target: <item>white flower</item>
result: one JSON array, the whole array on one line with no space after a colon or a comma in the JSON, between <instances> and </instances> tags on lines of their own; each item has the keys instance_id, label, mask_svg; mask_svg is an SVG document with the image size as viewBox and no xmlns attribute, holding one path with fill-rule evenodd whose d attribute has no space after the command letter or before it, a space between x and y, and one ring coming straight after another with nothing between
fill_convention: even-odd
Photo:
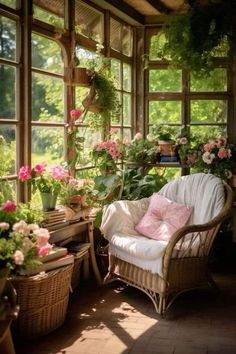
<instances>
[{"instance_id":1,"label":"white flower","mask_svg":"<svg viewBox=\"0 0 236 354\"><path fill-rule=\"evenodd\" d=\"M31 231L35 231L35 230L39 229L39 228L38 224L29 224L28 227Z\"/></svg>"},{"instance_id":2,"label":"white flower","mask_svg":"<svg viewBox=\"0 0 236 354\"><path fill-rule=\"evenodd\" d=\"M202 160L207 164L211 164L215 157L215 154L211 153L208 151L206 151L202 156Z\"/></svg>"},{"instance_id":3,"label":"white flower","mask_svg":"<svg viewBox=\"0 0 236 354\"><path fill-rule=\"evenodd\" d=\"M147 140L151 142L155 141L155 136L153 134L149 133L146 138L147 138Z\"/></svg>"},{"instance_id":4,"label":"white flower","mask_svg":"<svg viewBox=\"0 0 236 354\"><path fill-rule=\"evenodd\" d=\"M14 261L16 265L22 265L24 261L24 256L22 252L23 251L17 250L16 250L13 256Z\"/></svg>"}]
</instances>

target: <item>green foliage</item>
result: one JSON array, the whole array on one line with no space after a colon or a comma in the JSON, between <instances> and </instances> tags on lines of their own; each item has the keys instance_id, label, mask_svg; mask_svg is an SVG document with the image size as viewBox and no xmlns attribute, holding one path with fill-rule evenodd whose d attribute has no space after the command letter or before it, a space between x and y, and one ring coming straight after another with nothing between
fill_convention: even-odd
<instances>
[{"instance_id":1,"label":"green foliage","mask_svg":"<svg viewBox=\"0 0 236 354\"><path fill-rule=\"evenodd\" d=\"M125 159L132 162L141 163L146 163L155 162L156 158L156 149L154 143L146 139L142 138L137 138L139 139L133 139L130 143L125 146Z\"/></svg>"},{"instance_id":2,"label":"green foliage","mask_svg":"<svg viewBox=\"0 0 236 354\"><path fill-rule=\"evenodd\" d=\"M164 177L157 174L149 174L145 175L142 167L138 168L130 169L125 170L124 181L124 187L123 192L122 199L137 200L142 198L151 196L155 192L159 191L163 185L167 183L167 181Z\"/></svg>"},{"instance_id":3,"label":"green foliage","mask_svg":"<svg viewBox=\"0 0 236 354\"><path fill-rule=\"evenodd\" d=\"M235 24L236 8L233 0L226 0L228 1L206 2L204 5L197 1L189 1L190 6L187 12L172 16L168 15L167 19L168 25L164 30L167 40L163 44L158 55L163 58L169 57L175 66L180 66L195 73L196 75L203 76L213 69L214 59L217 56L227 55L228 47L228 41L235 44L236 37L235 28Z\"/></svg>"},{"instance_id":4,"label":"green foliage","mask_svg":"<svg viewBox=\"0 0 236 354\"><path fill-rule=\"evenodd\" d=\"M103 205L109 203L110 203L118 198L119 198L122 185L122 176L121 176L117 174L111 174L113 175L101 176L96 176L94 180L95 186L94 184L94 189L93 193L94 197L94 201L100 203L98 204Z\"/></svg>"},{"instance_id":5,"label":"green foliage","mask_svg":"<svg viewBox=\"0 0 236 354\"><path fill-rule=\"evenodd\" d=\"M153 125L151 129L152 129L152 133L151 133L156 140L168 141L175 140L176 138L176 128L172 127L173 126L162 124L164 125Z\"/></svg>"}]
</instances>

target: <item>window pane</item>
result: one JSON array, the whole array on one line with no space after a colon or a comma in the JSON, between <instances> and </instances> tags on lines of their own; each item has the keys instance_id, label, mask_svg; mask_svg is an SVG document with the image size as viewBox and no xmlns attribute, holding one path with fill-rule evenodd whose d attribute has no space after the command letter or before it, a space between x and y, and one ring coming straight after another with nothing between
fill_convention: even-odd
<instances>
[{"instance_id":1,"label":"window pane","mask_svg":"<svg viewBox=\"0 0 236 354\"><path fill-rule=\"evenodd\" d=\"M33 14L34 18L54 26L58 28L64 28L64 12L65 14L64 5L64 0L54 0L46 1L38 0L34 0L33 10Z\"/></svg>"},{"instance_id":2,"label":"window pane","mask_svg":"<svg viewBox=\"0 0 236 354\"><path fill-rule=\"evenodd\" d=\"M94 67L94 64L93 64L96 57L96 53L83 48L77 46L76 49L76 54L77 58L79 58L80 65L81 67L85 67L89 68Z\"/></svg>"},{"instance_id":3,"label":"window pane","mask_svg":"<svg viewBox=\"0 0 236 354\"><path fill-rule=\"evenodd\" d=\"M115 125L120 124L121 124L122 113L123 113L121 108L119 113L121 114L112 115L111 118L111 124ZM119 106L122 107L121 101L122 97L122 94L119 92L117 92L117 97L119 102ZM124 109L124 106L123 108Z\"/></svg>"},{"instance_id":4,"label":"window pane","mask_svg":"<svg viewBox=\"0 0 236 354\"><path fill-rule=\"evenodd\" d=\"M61 54L62 54L60 46L53 40L34 34L32 34L32 65L33 67L47 70L51 72L59 73L63 74L64 67Z\"/></svg>"},{"instance_id":5,"label":"window pane","mask_svg":"<svg viewBox=\"0 0 236 354\"><path fill-rule=\"evenodd\" d=\"M104 17L102 13L78 0L76 0L75 7L75 29L76 33L79 33L98 42L102 43L104 38L103 27L103 25Z\"/></svg>"},{"instance_id":6,"label":"window pane","mask_svg":"<svg viewBox=\"0 0 236 354\"><path fill-rule=\"evenodd\" d=\"M122 46L121 51L124 55L131 56L132 54L132 30L130 26L124 25L123 24L122 31Z\"/></svg>"},{"instance_id":7,"label":"window pane","mask_svg":"<svg viewBox=\"0 0 236 354\"><path fill-rule=\"evenodd\" d=\"M110 23L110 44L111 48L128 56L132 56L132 28L111 18Z\"/></svg>"},{"instance_id":8,"label":"window pane","mask_svg":"<svg viewBox=\"0 0 236 354\"><path fill-rule=\"evenodd\" d=\"M16 77L16 69L13 67L6 65L0 65L0 120L3 119L16 119L16 107L15 109L16 103L15 101L16 97L15 87Z\"/></svg>"},{"instance_id":9,"label":"window pane","mask_svg":"<svg viewBox=\"0 0 236 354\"><path fill-rule=\"evenodd\" d=\"M199 123L203 122L214 123L223 123L227 121L227 101L223 100L192 100L191 103L191 122Z\"/></svg>"},{"instance_id":10,"label":"window pane","mask_svg":"<svg viewBox=\"0 0 236 354\"><path fill-rule=\"evenodd\" d=\"M3 176L12 175L16 173L16 131L14 126L8 125L0 125L0 176Z\"/></svg>"},{"instance_id":11,"label":"window pane","mask_svg":"<svg viewBox=\"0 0 236 354\"><path fill-rule=\"evenodd\" d=\"M164 33L160 32L159 33L152 36L151 35L150 42L149 59L152 60L160 60L162 59L160 53L162 52L163 48L167 41ZM167 58L165 59L169 59L171 58Z\"/></svg>"},{"instance_id":12,"label":"window pane","mask_svg":"<svg viewBox=\"0 0 236 354\"><path fill-rule=\"evenodd\" d=\"M181 92L182 90L182 72L179 70L150 70L149 73L149 91L152 92Z\"/></svg>"},{"instance_id":13,"label":"window pane","mask_svg":"<svg viewBox=\"0 0 236 354\"><path fill-rule=\"evenodd\" d=\"M126 125L131 125L131 95L128 94L124 94L123 97L123 124Z\"/></svg>"},{"instance_id":14,"label":"window pane","mask_svg":"<svg viewBox=\"0 0 236 354\"><path fill-rule=\"evenodd\" d=\"M226 69L218 68L213 70L213 71L208 73L208 76L203 79L196 78L195 76L191 75L190 80L190 90L194 92L196 91L200 92L204 92L213 91L211 92L226 91L227 89L227 73Z\"/></svg>"},{"instance_id":15,"label":"window pane","mask_svg":"<svg viewBox=\"0 0 236 354\"><path fill-rule=\"evenodd\" d=\"M15 201L17 200L16 189L16 181L14 180L6 180L6 179L0 181L0 201L1 205L4 201L10 200Z\"/></svg>"},{"instance_id":16,"label":"window pane","mask_svg":"<svg viewBox=\"0 0 236 354\"><path fill-rule=\"evenodd\" d=\"M8 18L0 16L0 58L12 60L16 60L16 22Z\"/></svg>"},{"instance_id":17,"label":"window pane","mask_svg":"<svg viewBox=\"0 0 236 354\"><path fill-rule=\"evenodd\" d=\"M49 76L43 74L33 73L32 76L32 121L55 122L64 122L64 85L63 80L55 77Z\"/></svg>"},{"instance_id":18,"label":"window pane","mask_svg":"<svg viewBox=\"0 0 236 354\"><path fill-rule=\"evenodd\" d=\"M93 130L89 128L81 128L81 136L84 136L85 138L84 145L84 149L82 154L82 158L79 164L83 166L88 165L88 166L93 164L91 158L90 154L93 147L98 141L101 141L101 131L97 130Z\"/></svg>"},{"instance_id":19,"label":"window pane","mask_svg":"<svg viewBox=\"0 0 236 354\"><path fill-rule=\"evenodd\" d=\"M111 73L114 80L115 87L118 89L121 89L121 63L120 61L115 59L111 59Z\"/></svg>"},{"instance_id":20,"label":"window pane","mask_svg":"<svg viewBox=\"0 0 236 354\"><path fill-rule=\"evenodd\" d=\"M13 8L16 9L16 0L0 0L0 3Z\"/></svg>"},{"instance_id":21,"label":"window pane","mask_svg":"<svg viewBox=\"0 0 236 354\"><path fill-rule=\"evenodd\" d=\"M64 128L56 127L37 127L33 126L32 129L32 163L33 165L40 162L45 162L50 165L50 164L59 163L64 160Z\"/></svg>"},{"instance_id":22,"label":"window pane","mask_svg":"<svg viewBox=\"0 0 236 354\"><path fill-rule=\"evenodd\" d=\"M131 92L131 77L132 79L131 72L131 66L127 64L124 63L123 66L123 89L126 91Z\"/></svg>"},{"instance_id":23,"label":"window pane","mask_svg":"<svg viewBox=\"0 0 236 354\"><path fill-rule=\"evenodd\" d=\"M208 139L215 139L221 135L226 136L226 126L191 126L190 131L191 136L195 137L198 142L199 140L199 143L203 143L206 142L207 144Z\"/></svg>"},{"instance_id":24,"label":"window pane","mask_svg":"<svg viewBox=\"0 0 236 354\"><path fill-rule=\"evenodd\" d=\"M132 129L128 129L124 128L123 131L123 139L126 140L130 141L132 137L131 130Z\"/></svg>"},{"instance_id":25,"label":"window pane","mask_svg":"<svg viewBox=\"0 0 236 354\"><path fill-rule=\"evenodd\" d=\"M181 123L181 102L179 101L150 101L149 104L149 123L152 124L161 124L166 123L164 124L173 123Z\"/></svg>"},{"instance_id":26,"label":"window pane","mask_svg":"<svg viewBox=\"0 0 236 354\"><path fill-rule=\"evenodd\" d=\"M77 108L81 107L83 99L88 95L90 89L91 88L87 87L76 86L75 89L75 108Z\"/></svg>"}]
</instances>

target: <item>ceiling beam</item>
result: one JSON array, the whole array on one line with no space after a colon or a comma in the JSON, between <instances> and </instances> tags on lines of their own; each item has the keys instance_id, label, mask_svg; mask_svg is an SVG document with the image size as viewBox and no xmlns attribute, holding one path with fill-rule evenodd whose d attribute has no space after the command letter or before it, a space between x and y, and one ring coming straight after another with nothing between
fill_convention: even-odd
<instances>
[{"instance_id":1,"label":"ceiling beam","mask_svg":"<svg viewBox=\"0 0 236 354\"><path fill-rule=\"evenodd\" d=\"M121 11L141 24L145 25L145 17L132 7L122 0L105 0L106 3L110 3L108 4L111 5L116 8L116 9Z\"/></svg>"},{"instance_id":2,"label":"ceiling beam","mask_svg":"<svg viewBox=\"0 0 236 354\"><path fill-rule=\"evenodd\" d=\"M172 12L174 10L172 10L161 1L157 0L146 0L149 4L161 13L168 14Z\"/></svg>"}]
</instances>

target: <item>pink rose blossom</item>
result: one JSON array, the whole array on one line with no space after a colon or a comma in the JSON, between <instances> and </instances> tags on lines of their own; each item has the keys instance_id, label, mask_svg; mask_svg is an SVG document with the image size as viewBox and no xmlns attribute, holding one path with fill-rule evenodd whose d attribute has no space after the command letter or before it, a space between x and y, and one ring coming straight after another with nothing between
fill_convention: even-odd
<instances>
[{"instance_id":1,"label":"pink rose blossom","mask_svg":"<svg viewBox=\"0 0 236 354\"><path fill-rule=\"evenodd\" d=\"M229 157L229 155L228 150L223 147L221 147L218 152L218 157L221 159Z\"/></svg>"},{"instance_id":2,"label":"pink rose blossom","mask_svg":"<svg viewBox=\"0 0 236 354\"><path fill-rule=\"evenodd\" d=\"M138 140L142 139L142 134L139 132L137 132L134 137L134 140Z\"/></svg>"},{"instance_id":3,"label":"pink rose blossom","mask_svg":"<svg viewBox=\"0 0 236 354\"><path fill-rule=\"evenodd\" d=\"M50 237L49 231L47 229L43 228L38 228L40 229L34 230L34 234L37 238L37 243L38 247L42 247L46 245L47 244Z\"/></svg>"},{"instance_id":4,"label":"pink rose blossom","mask_svg":"<svg viewBox=\"0 0 236 354\"><path fill-rule=\"evenodd\" d=\"M18 222L13 225L13 231L15 231L21 233L25 236L28 236L30 232L30 229L27 223L23 220L22 220Z\"/></svg>"},{"instance_id":5,"label":"pink rose blossom","mask_svg":"<svg viewBox=\"0 0 236 354\"><path fill-rule=\"evenodd\" d=\"M188 143L188 139L186 137L182 137L180 140L180 144L183 145L187 144Z\"/></svg>"},{"instance_id":6,"label":"pink rose blossom","mask_svg":"<svg viewBox=\"0 0 236 354\"><path fill-rule=\"evenodd\" d=\"M30 179L31 177L31 171L29 166L22 166L19 171L18 174L19 177L22 182L23 182Z\"/></svg>"},{"instance_id":7,"label":"pink rose blossom","mask_svg":"<svg viewBox=\"0 0 236 354\"><path fill-rule=\"evenodd\" d=\"M36 176L40 176L45 170L46 172L46 163L42 162L44 163L36 164L34 168L34 169Z\"/></svg>"},{"instance_id":8,"label":"pink rose blossom","mask_svg":"<svg viewBox=\"0 0 236 354\"><path fill-rule=\"evenodd\" d=\"M0 222L0 229L3 230L8 230L10 226L8 223L4 222Z\"/></svg>"},{"instance_id":9,"label":"pink rose blossom","mask_svg":"<svg viewBox=\"0 0 236 354\"><path fill-rule=\"evenodd\" d=\"M24 253L23 255L22 251L18 250L16 250L13 256L14 261L16 265L22 265L24 261Z\"/></svg>"},{"instance_id":10,"label":"pink rose blossom","mask_svg":"<svg viewBox=\"0 0 236 354\"><path fill-rule=\"evenodd\" d=\"M216 139L216 144L218 148L223 147L221 146L225 146L226 142L226 138L222 136L220 136L220 137Z\"/></svg>"},{"instance_id":11,"label":"pink rose blossom","mask_svg":"<svg viewBox=\"0 0 236 354\"><path fill-rule=\"evenodd\" d=\"M215 143L211 142L208 143L204 145L204 150L209 152L210 151L215 147Z\"/></svg>"},{"instance_id":12,"label":"pink rose blossom","mask_svg":"<svg viewBox=\"0 0 236 354\"><path fill-rule=\"evenodd\" d=\"M2 204L1 210L8 212L14 212L16 210L16 206L14 202L9 200L6 201L6 202Z\"/></svg>"},{"instance_id":13,"label":"pink rose blossom","mask_svg":"<svg viewBox=\"0 0 236 354\"><path fill-rule=\"evenodd\" d=\"M51 250L54 247L51 244L47 243L43 246L39 247L38 248L37 250L38 256L43 256L48 255Z\"/></svg>"}]
</instances>

